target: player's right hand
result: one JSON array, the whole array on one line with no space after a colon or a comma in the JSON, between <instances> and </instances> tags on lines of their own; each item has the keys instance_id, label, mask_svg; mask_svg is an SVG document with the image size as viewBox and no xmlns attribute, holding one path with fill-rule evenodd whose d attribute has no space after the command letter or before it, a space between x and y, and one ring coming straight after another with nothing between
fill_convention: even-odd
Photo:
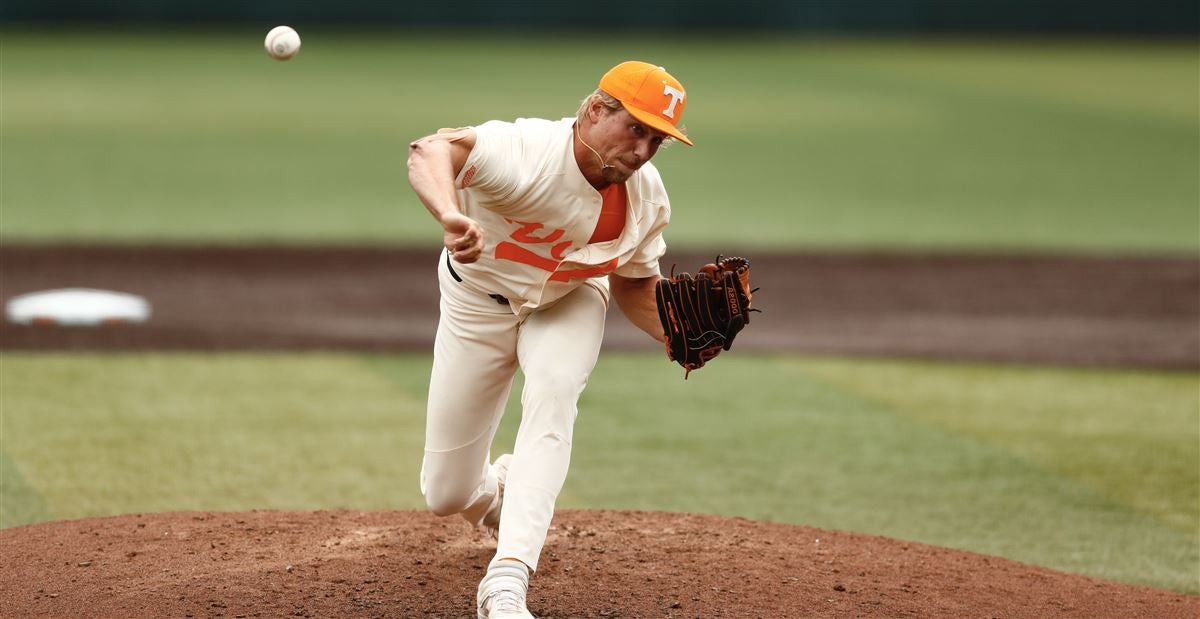
<instances>
[{"instance_id":1,"label":"player's right hand","mask_svg":"<svg viewBox=\"0 0 1200 619\"><path fill-rule=\"evenodd\" d=\"M473 263L481 256L484 244L484 232L481 226L474 220L460 213L449 213L440 219L444 230L444 245L456 262L463 263Z\"/></svg>"}]
</instances>

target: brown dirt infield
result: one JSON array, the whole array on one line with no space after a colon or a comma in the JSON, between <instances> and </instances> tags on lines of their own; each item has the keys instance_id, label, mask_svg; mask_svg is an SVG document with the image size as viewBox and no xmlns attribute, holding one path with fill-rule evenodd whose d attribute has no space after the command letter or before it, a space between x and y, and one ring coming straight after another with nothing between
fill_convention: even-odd
<instances>
[{"instance_id":1,"label":"brown dirt infield","mask_svg":"<svg viewBox=\"0 0 1200 619\"><path fill-rule=\"evenodd\" d=\"M537 617L706 617L754 618L829 617L1167 618L1200 616L1200 597L1107 582L979 555L883 538L761 522L696 515L638 512L562 511L556 517L528 603ZM0 531L0 592L5 617L469 617L475 589L494 548L490 539L458 518L439 519L421 512L260 512L242 513L173 513L50 523Z\"/></svg>"},{"instance_id":2,"label":"brown dirt infield","mask_svg":"<svg viewBox=\"0 0 1200 619\"><path fill-rule=\"evenodd\" d=\"M529 602L539 617L1200 617L1200 597L1103 581L984 556L872 536L710 516L640 512L564 511L556 519ZM493 543L457 518L439 519L422 512L263 512L155 514L48 523L0 530L0 616L12 617L467 617ZM1200 263L1190 258L945 257L754 255L755 303L765 311L739 339L736 349L1110 366L1200 368ZM155 311L148 324L85 328L0 326L0 350L428 350L437 315L434 251L372 249L0 247L0 288L4 299L33 290L78 286L119 290L147 296ZM656 348L613 311L606 336L607 348ZM694 268L705 256L678 254L664 261Z\"/></svg>"},{"instance_id":3,"label":"brown dirt infield","mask_svg":"<svg viewBox=\"0 0 1200 619\"><path fill-rule=\"evenodd\" d=\"M822 255L754 254L752 282L761 289L754 302L764 310L738 338L735 350L750 350L1106 366L1200 368L1200 262L1193 258ZM59 247L0 247L0 292L5 299L30 291L67 287L114 289L146 296L154 310L150 323L97 329L0 325L0 349L142 350L290 349L429 350L437 319L436 251L375 249ZM613 310L607 328L605 347L652 350L658 346ZM670 253L662 263L692 271L712 256Z\"/></svg>"}]
</instances>

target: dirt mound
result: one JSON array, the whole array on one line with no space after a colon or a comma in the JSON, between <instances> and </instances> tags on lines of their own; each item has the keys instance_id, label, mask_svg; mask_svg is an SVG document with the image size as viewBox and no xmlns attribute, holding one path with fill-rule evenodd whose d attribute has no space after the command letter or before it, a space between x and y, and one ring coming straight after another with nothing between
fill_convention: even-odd
<instances>
[{"instance_id":1,"label":"dirt mound","mask_svg":"<svg viewBox=\"0 0 1200 619\"><path fill-rule=\"evenodd\" d=\"M538 617L1031 617L1200 617L1200 597L1091 579L986 556L876 537L736 519L652 512L562 511L556 516L528 602ZM457 518L439 519L425 512L292 512L258 511L246 513L169 513L47 523L0 530L0 607L8 617L466 617L472 615L475 588L495 547L489 538Z\"/></svg>"}]
</instances>

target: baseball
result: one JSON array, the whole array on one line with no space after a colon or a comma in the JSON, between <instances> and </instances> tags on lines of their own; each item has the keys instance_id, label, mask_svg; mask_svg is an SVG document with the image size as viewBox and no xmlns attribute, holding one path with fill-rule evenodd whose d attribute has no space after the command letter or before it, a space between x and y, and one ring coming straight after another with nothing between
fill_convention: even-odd
<instances>
[{"instance_id":1,"label":"baseball","mask_svg":"<svg viewBox=\"0 0 1200 619\"><path fill-rule=\"evenodd\" d=\"M273 58L280 61L285 61L293 57L300 49L301 41L297 32L289 26L281 25L270 30L265 39L264 44L267 53Z\"/></svg>"}]
</instances>

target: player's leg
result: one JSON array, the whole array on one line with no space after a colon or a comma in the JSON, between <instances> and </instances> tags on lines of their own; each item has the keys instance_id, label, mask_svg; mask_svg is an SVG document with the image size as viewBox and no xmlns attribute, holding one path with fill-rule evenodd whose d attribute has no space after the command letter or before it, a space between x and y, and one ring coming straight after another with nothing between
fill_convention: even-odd
<instances>
[{"instance_id":1,"label":"player's leg","mask_svg":"<svg viewBox=\"0 0 1200 619\"><path fill-rule=\"evenodd\" d=\"M499 530L497 558L516 558L535 570L552 517L556 499L564 484L570 460L573 426L577 413L577 402L595 365L603 337L607 297L591 285L583 285L550 307L531 315L519 331L518 355L525 378L525 387L522 396L522 417L512 460L509 466Z\"/></svg>"},{"instance_id":2,"label":"player's leg","mask_svg":"<svg viewBox=\"0 0 1200 619\"><path fill-rule=\"evenodd\" d=\"M516 350L517 321L510 311L486 297L466 289L458 282L442 274L441 315L435 341L433 366L428 397L425 450L421 474L421 488L430 509L441 516L460 513L470 522L478 524L497 499L498 483L494 474L489 475L489 449L504 411L516 368Z\"/></svg>"}]
</instances>

